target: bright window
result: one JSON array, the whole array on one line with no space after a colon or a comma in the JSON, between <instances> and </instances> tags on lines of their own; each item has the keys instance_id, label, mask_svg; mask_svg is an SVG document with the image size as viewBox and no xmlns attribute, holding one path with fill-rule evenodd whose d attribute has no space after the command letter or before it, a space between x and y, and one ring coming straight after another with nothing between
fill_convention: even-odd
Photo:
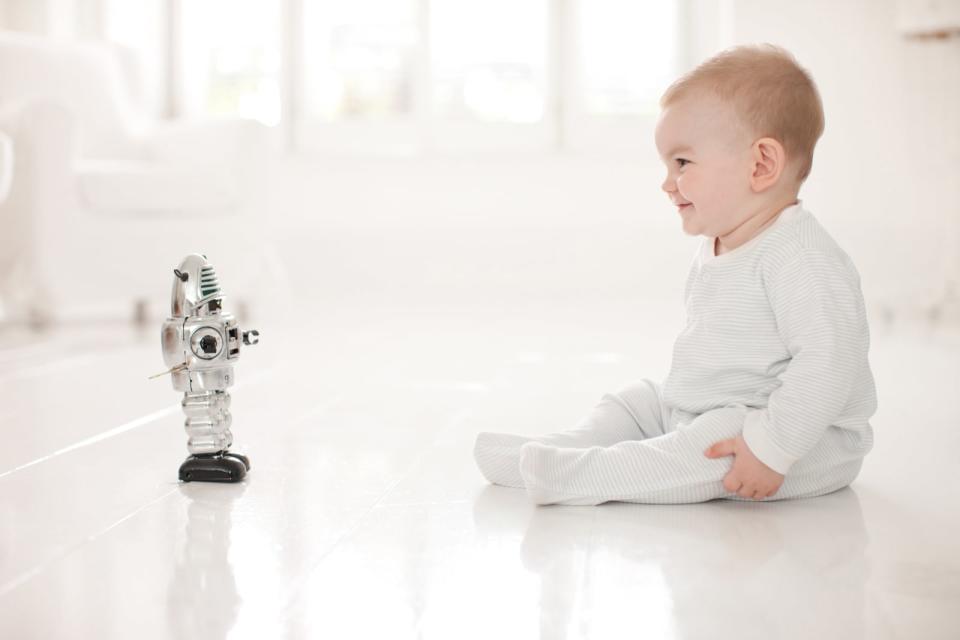
<instances>
[{"instance_id":1,"label":"bright window","mask_svg":"<svg viewBox=\"0 0 960 640\"><path fill-rule=\"evenodd\" d=\"M587 0L579 3L580 81L580 95L586 113L601 115L643 114L656 113L659 96L674 74L677 65L676 44L676 8L674 2L640 2L636 0Z\"/></svg>"},{"instance_id":2,"label":"bright window","mask_svg":"<svg viewBox=\"0 0 960 640\"><path fill-rule=\"evenodd\" d=\"M164 17L162 0L143 0L137 3L121 0L104 0L103 23L103 36L107 41L122 47L134 56L136 77L130 79L136 81L129 88L132 92L131 97L140 107L158 114L162 112L165 87L163 74L164 56L164 32L158 26L163 24Z\"/></svg>"},{"instance_id":3,"label":"bright window","mask_svg":"<svg viewBox=\"0 0 960 640\"><path fill-rule=\"evenodd\" d=\"M416 86L416 49L419 37L417 26L417 2L413 0L353 0L337 2L328 0L305 0L303 11L303 56L302 71L307 116L326 121L393 118L413 115Z\"/></svg>"},{"instance_id":4,"label":"bright window","mask_svg":"<svg viewBox=\"0 0 960 640\"><path fill-rule=\"evenodd\" d=\"M281 0L190 0L181 3L181 37L180 68L183 108L187 114L232 115L254 119L269 125L279 124L281 115L280 84L281 56Z\"/></svg>"},{"instance_id":5,"label":"bright window","mask_svg":"<svg viewBox=\"0 0 960 640\"><path fill-rule=\"evenodd\" d=\"M293 143L304 148L366 151L389 147L403 153L426 149L517 149L603 147L608 140L632 148L637 118L645 120L657 111L657 99L679 68L677 1L603 0L483 0L181 0L145 0L154 10L136 12L120 0L102 0L106 38L135 48L155 50L176 42L176 51L166 51L173 75L153 84L160 89L175 84L175 94L156 101L184 115L241 116L273 125L283 122ZM158 65L150 72L159 78L168 65ZM172 39L164 32L166 23L172 23Z\"/></svg>"},{"instance_id":6,"label":"bright window","mask_svg":"<svg viewBox=\"0 0 960 640\"><path fill-rule=\"evenodd\" d=\"M431 95L434 114L446 117L474 119L489 122L532 123L540 121L544 115L546 88L547 36L548 14L547 0L486 0L480 3L473 0L430 0L430 64L432 80Z\"/></svg>"}]
</instances>

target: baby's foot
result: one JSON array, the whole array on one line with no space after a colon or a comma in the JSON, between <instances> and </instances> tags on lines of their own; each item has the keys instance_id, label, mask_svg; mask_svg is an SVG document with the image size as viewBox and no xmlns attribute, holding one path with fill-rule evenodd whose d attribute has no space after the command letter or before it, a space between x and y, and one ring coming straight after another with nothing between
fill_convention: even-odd
<instances>
[{"instance_id":1,"label":"baby's foot","mask_svg":"<svg viewBox=\"0 0 960 640\"><path fill-rule=\"evenodd\" d=\"M522 447L519 466L520 474L528 495L536 504L595 505L604 502L603 498L590 495L590 491L585 490L581 477L585 462L600 448L582 449L573 449L557 447L535 442L529 442Z\"/></svg>"},{"instance_id":2,"label":"baby's foot","mask_svg":"<svg viewBox=\"0 0 960 640\"><path fill-rule=\"evenodd\" d=\"M532 438L509 434L483 432L478 434L474 449L474 455L476 463L484 477L491 483L508 487L523 488L524 484L519 469L520 450L523 445L533 440Z\"/></svg>"}]
</instances>

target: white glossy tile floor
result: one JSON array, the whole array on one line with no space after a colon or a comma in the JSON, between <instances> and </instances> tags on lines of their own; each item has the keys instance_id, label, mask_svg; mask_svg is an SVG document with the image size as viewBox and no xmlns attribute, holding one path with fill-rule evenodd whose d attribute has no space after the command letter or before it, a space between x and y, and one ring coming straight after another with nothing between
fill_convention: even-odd
<instances>
[{"instance_id":1,"label":"white glossy tile floor","mask_svg":"<svg viewBox=\"0 0 960 640\"><path fill-rule=\"evenodd\" d=\"M162 369L157 328L140 333L122 326L85 326L43 334L0 332L0 638L549 638L871 638L960 638L960 337L956 332L874 329L872 357L880 394L875 449L852 488L814 500L761 504L725 502L678 506L533 507L522 491L487 486L473 465L470 448L477 430L497 430L533 434L569 427L605 392L635 377L663 378L680 316L652 304L581 311L543 306L492 310L317 309L316 319L301 324L261 322L262 343L243 352L232 394L236 448L252 456L253 470L242 485L178 484L175 473L186 452L178 397L166 379L149 381L145 377Z\"/></svg>"}]
</instances>

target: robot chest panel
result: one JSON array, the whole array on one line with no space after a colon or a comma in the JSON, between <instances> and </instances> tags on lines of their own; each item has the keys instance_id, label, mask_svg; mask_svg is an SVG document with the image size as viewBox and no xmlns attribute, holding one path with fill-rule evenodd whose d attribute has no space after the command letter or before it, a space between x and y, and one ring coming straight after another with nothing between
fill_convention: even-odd
<instances>
[{"instance_id":1,"label":"robot chest panel","mask_svg":"<svg viewBox=\"0 0 960 640\"><path fill-rule=\"evenodd\" d=\"M224 366L239 355L239 332L233 319L228 317L206 317L204 318L188 318L183 325L181 344L189 368L205 369L218 366Z\"/></svg>"}]
</instances>

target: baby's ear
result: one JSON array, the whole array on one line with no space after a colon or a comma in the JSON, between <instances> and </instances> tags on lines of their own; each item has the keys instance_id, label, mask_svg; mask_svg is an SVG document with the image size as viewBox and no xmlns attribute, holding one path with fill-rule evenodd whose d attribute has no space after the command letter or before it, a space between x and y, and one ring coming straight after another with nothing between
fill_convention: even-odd
<instances>
[{"instance_id":1,"label":"baby's ear","mask_svg":"<svg viewBox=\"0 0 960 640\"><path fill-rule=\"evenodd\" d=\"M751 186L753 191L757 193L765 191L778 183L786 171L786 155L784 147L778 140L768 137L763 137L754 142L752 146L752 165Z\"/></svg>"}]
</instances>

